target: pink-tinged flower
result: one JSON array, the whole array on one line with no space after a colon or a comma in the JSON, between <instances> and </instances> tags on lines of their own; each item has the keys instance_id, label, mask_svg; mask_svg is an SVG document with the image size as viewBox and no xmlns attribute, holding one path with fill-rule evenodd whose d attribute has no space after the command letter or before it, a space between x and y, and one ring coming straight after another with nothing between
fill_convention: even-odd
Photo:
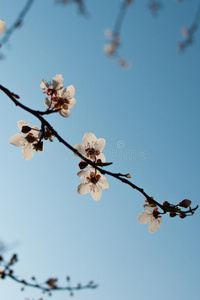
<instances>
[{"instance_id":1,"label":"pink-tinged flower","mask_svg":"<svg viewBox=\"0 0 200 300\"><path fill-rule=\"evenodd\" d=\"M33 157L34 151L34 150L39 151L39 152L43 150L39 148L38 145L37 145L41 136L41 132L36 125L31 128L30 126L27 122L23 121L19 121L18 123L18 127L21 132L12 136L9 140L9 143L14 145L18 147L22 146L22 153L25 160L29 160Z\"/></svg>"},{"instance_id":2,"label":"pink-tinged flower","mask_svg":"<svg viewBox=\"0 0 200 300\"><path fill-rule=\"evenodd\" d=\"M43 93L48 93L46 94L51 95L53 94L58 90L62 88L63 88L63 77L60 73L59 75L57 75L52 79L52 83L50 82L45 81L47 80L42 79L42 84L41 82L40 88L44 90Z\"/></svg>"},{"instance_id":3,"label":"pink-tinged flower","mask_svg":"<svg viewBox=\"0 0 200 300\"><path fill-rule=\"evenodd\" d=\"M65 117L69 117L70 115L70 109L71 109L75 106L76 102L76 101L75 97L74 99L75 89L73 85L71 85L66 88L62 88L54 92L54 93L51 97L45 98L44 102L46 106L50 109L59 109L58 113L62 116Z\"/></svg>"},{"instance_id":4,"label":"pink-tinged flower","mask_svg":"<svg viewBox=\"0 0 200 300\"><path fill-rule=\"evenodd\" d=\"M95 162L100 159L103 163L105 162L105 158L104 154L101 153L103 150L105 146L106 141L102 138L97 139L95 135L92 133L86 133L82 139L83 143L76 144L74 147L79 152L84 156L91 160Z\"/></svg>"},{"instance_id":5,"label":"pink-tinged flower","mask_svg":"<svg viewBox=\"0 0 200 300\"><path fill-rule=\"evenodd\" d=\"M82 179L84 180L84 182L78 185L77 191L81 196L90 192L93 199L96 201L100 200L102 192L101 189L105 190L108 189L109 186L107 181L105 177L98 171L93 168L91 168L89 172L89 170L83 170L77 173L77 176Z\"/></svg>"},{"instance_id":6,"label":"pink-tinged flower","mask_svg":"<svg viewBox=\"0 0 200 300\"><path fill-rule=\"evenodd\" d=\"M147 224L148 222L149 232L152 233L153 233L159 229L162 224L162 217L159 213L157 209L159 208L155 207L153 210L152 207L146 204L144 206L145 210L138 216L138 222L142 224Z\"/></svg>"},{"instance_id":7,"label":"pink-tinged flower","mask_svg":"<svg viewBox=\"0 0 200 300\"><path fill-rule=\"evenodd\" d=\"M117 61L117 63L121 66L126 69L128 69L132 66L131 65L129 62L122 58L118 58Z\"/></svg>"},{"instance_id":8,"label":"pink-tinged flower","mask_svg":"<svg viewBox=\"0 0 200 300\"><path fill-rule=\"evenodd\" d=\"M115 51L117 48L117 44L113 42L109 43L111 44L106 44L104 47L104 52L105 52L107 56L112 57L113 56Z\"/></svg>"},{"instance_id":9,"label":"pink-tinged flower","mask_svg":"<svg viewBox=\"0 0 200 300\"><path fill-rule=\"evenodd\" d=\"M189 31L186 27L182 27L181 30L182 36L184 37L188 37L189 35Z\"/></svg>"},{"instance_id":10,"label":"pink-tinged flower","mask_svg":"<svg viewBox=\"0 0 200 300\"><path fill-rule=\"evenodd\" d=\"M5 32L6 28L6 23L2 20L0 18L0 36Z\"/></svg>"},{"instance_id":11,"label":"pink-tinged flower","mask_svg":"<svg viewBox=\"0 0 200 300\"><path fill-rule=\"evenodd\" d=\"M112 38L113 37L113 33L111 29L109 28L107 28L104 33L106 38Z\"/></svg>"}]
</instances>

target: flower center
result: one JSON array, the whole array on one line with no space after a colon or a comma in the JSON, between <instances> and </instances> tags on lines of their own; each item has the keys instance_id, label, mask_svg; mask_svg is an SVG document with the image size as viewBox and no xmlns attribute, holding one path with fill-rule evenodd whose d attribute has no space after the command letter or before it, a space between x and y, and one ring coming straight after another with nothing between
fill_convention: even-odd
<instances>
[{"instance_id":1,"label":"flower center","mask_svg":"<svg viewBox=\"0 0 200 300\"><path fill-rule=\"evenodd\" d=\"M156 219L160 217L160 213L158 212L158 208L156 208L158 207L154 208L152 213L154 218L156 218Z\"/></svg>"},{"instance_id":2,"label":"flower center","mask_svg":"<svg viewBox=\"0 0 200 300\"><path fill-rule=\"evenodd\" d=\"M98 174L95 176L94 172L91 172L90 175L90 177L87 177L88 182L90 182L94 184L95 184L100 180L101 176L102 175Z\"/></svg>"},{"instance_id":3,"label":"flower center","mask_svg":"<svg viewBox=\"0 0 200 300\"><path fill-rule=\"evenodd\" d=\"M38 141L36 137L34 137L32 133L29 133L25 138L28 143L38 142L36 141Z\"/></svg>"},{"instance_id":4,"label":"flower center","mask_svg":"<svg viewBox=\"0 0 200 300\"><path fill-rule=\"evenodd\" d=\"M69 100L67 98L63 98L59 97L55 96L57 97L53 97L53 102L55 102L55 106L53 106L57 109L63 108L63 109L67 110L68 108Z\"/></svg>"},{"instance_id":5,"label":"flower center","mask_svg":"<svg viewBox=\"0 0 200 300\"><path fill-rule=\"evenodd\" d=\"M87 154L87 157L93 160L95 160L96 156L97 156L101 153L100 152L99 150L95 150L94 148L86 148L85 150Z\"/></svg>"}]
</instances>

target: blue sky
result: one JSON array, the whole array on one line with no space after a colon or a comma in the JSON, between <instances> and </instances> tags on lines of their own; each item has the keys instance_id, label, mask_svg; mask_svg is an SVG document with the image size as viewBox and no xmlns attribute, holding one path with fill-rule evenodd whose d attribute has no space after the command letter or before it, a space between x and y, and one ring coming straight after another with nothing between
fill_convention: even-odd
<instances>
[{"instance_id":1,"label":"blue sky","mask_svg":"<svg viewBox=\"0 0 200 300\"><path fill-rule=\"evenodd\" d=\"M103 50L105 44L104 29L113 27L121 1L85 1L89 15L85 17L79 14L75 5L63 6L46 0L35 2L27 15L21 28L15 31L9 42L1 49L7 59L0 61L0 83L20 96L22 103L34 109L45 110L44 99L40 85L42 78L50 80L57 74L63 74L65 87L73 83L76 90L75 96L77 103L71 112L71 117L66 119L54 114L47 119L57 131L72 145L79 143L86 132L92 132L98 137L106 138L105 154L108 161L114 161L108 170L131 174L133 183L139 186L161 203L165 201L177 203L186 198L192 200L193 206L199 204L200 154L199 131L200 42L197 31L195 43L181 56L177 50L177 43L182 39L180 31L182 26L190 27L197 7L196 1L168 1L157 17L152 17L146 6L146 1L137 1L128 11L122 29L122 45L120 50L123 57L132 63L131 69L125 70L106 57ZM77 186L81 181L77 176L79 160L57 141L45 143L43 154L35 153L31 161L24 161L20 148L9 145L8 139L18 131L17 122L22 119L32 125L41 126L34 117L13 105L5 95L1 93L1 180L0 238L6 243L18 242L6 257L16 252L20 259L15 269L20 278L28 279L34 274L41 283L49 277L58 277L64 286L66 275L71 275L72 284L86 283L92 280L99 284L98 289L76 292L73 298L79 300L118 300L199 299L199 250L199 211L186 219L163 217L163 225L155 234L149 234L147 225L138 224L137 217L143 210L144 197L136 191L112 178L107 177L110 188L103 192L100 202L95 202L90 195L81 196L76 193ZM8 300L39 299L42 295L29 287L22 293L18 284L8 279L0 283L0 298ZM26 2L9 0L0 4L1 17L10 26ZM64 300L70 297L67 292L58 292L53 295L54 299Z\"/></svg>"}]
</instances>

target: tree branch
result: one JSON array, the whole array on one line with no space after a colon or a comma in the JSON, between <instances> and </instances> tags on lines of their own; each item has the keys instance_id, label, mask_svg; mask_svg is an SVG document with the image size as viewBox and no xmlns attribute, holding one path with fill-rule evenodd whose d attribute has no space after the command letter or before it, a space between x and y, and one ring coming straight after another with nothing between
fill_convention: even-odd
<instances>
[{"instance_id":1,"label":"tree branch","mask_svg":"<svg viewBox=\"0 0 200 300\"><path fill-rule=\"evenodd\" d=\"M185 211L181 209L179 204L174 205L167 202L165 201L162 205L161 203L157 201L146 193L143 188L141 188L134 184L129 180L127 178L131 177L128 173L125 179L123 174L119 173L114 173L106 170L99 167L98 164L88 159L79 152L74 148L59 135L54 128L40 115L45 113L39 111L33 110L19 102L15 97L19 98L19 96L18 96L13 93L12 93L6 88L1 85L0 84L0 89L14 102L16 106L18 106L24 110L35 116L42 124L44 128L45 125L58 140L60 142L78 156L89 165L90 165L100 172L101 174L108 175L128 185L132 188L136 190L144 196L149 204L153 206L157 206L161 208L163 212L164 213L168 212L170 213L179 214L183 213L185 217L189 214L193 215L195 211L198 207L198 205L194 208L190 208L190 206L188 211ZM189 205L185 207L186 209Z\"/></svg>"}]
</instances>

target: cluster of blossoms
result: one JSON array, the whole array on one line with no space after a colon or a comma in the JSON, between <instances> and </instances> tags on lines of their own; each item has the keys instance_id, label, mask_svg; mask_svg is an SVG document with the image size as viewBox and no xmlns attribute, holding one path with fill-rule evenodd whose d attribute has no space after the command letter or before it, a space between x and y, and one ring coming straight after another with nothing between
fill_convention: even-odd
<instances>
[{"instance_id":1,"label":"cluster of blossoms","mask_svg":"<svg viewBox=\"0 0 200 300\"><path fill-rule=\"evenodd\" d=\"M79 164L80 169L84 169L88 167L90 170L83 170L77 173L77 175L79 178L84 180L84 182L78 185L77 191L81 196L90 192L92 197L96 201L100 200L102 192L101 189L105 190L109 187L108 183L105 177L99 171L92 167L82 160ZM101 138L97 139L93 133L86 133L82 140L83 143L76 144L74 147L78 152L88 159L95 163L100 164L105 163L105 156L102 152L105 146L105 139Z\"/></svg>"},{"instance_id":2,"label":"cluster of blossoms","mask_svg":"<svg viewBox=\"0 0 200 300\"><path fill-rule=\"evenodd\" d=\"M178 44L178 47L181 52L183 52L187 46L192 45L194 42L194 35L196 31L198 28L198 27L197 23L194 23L190 28L182 27L181 30L182 35L184 38L184 40Z\"/></svg>"},{"instance_id":3,"label":"cluster of blossoms","mask_svg":"<svg viewBox=\"0 0 200 300\"><path fill-rule=\"evenodd\" d=\"M105 33L105 37L108 39L111 39L110 43L106 44L104 47L104 51L109 58L116 57L116 60L117 64L125 68L125 69L129 69L130 67L130 63L123 58L118 56L118 49L120 46L121 39L119 35L117 34L116 34L109 29L106 29Z\"/></svg>"},{"instance_id":4,"label":"cluster of blossoms","mask_svg":"<svg viewBox=\"0 0 200 300\"><path fill-rule=\"evenodd\" d=\"M0 19L0 36L4 33L6 29L6 25L5 21L4 21ZM1 41L0 43L0 48L1 46Z\"/></svg>"},{"instance_id":5,"label":"cluster of blossoms","mask_svg":"<svg viewBox=\"0 0 200 300\"><path fill-rule=\"evenodd\" d=\"M142 224L148 224L150 234L151 233L153 233L159 229L162 224L162 217L159 212L157 207L152 208L149 204L145 204L143 207L145 208L145 212L144 210L138 217L138 222Z\"/></svg>"},{"instance_id":6,"label":"cluster of blossoms","mask_svg":"<svg viewBox=\"0 0 200 300\"><path fill-rule=\"evenodd\" d=\"M63 75L56 75L52 80L52 82L48 82L43 79L40 86L44 93L46 93L49 97L45 98L44 102L47 107L47 109L50 113L57 112L64 117L70 117L70 110L75 106L76 102L74 97L75 89L73 85L68 86L67 88L63 88ZM36 125L31 128L27 122L23 121L18 121L18 127L21 133L16 134L10 138L9 143L14 145L18 147L22 146L22 153L25 160L30 160L33 156L35 150L39 152L43 151L43 139L46 140L53 141L53 136L51 132L48 128L43 126L40 130ZM11 94L17 97L17 95Z\"/></svg>"},{"instance_id":7,"label":"cluster of blossoms","mask_svg":"<svg viewBox=\"0 0 200 300\"><path fill-rule=\"evenodd\" d=\"M12 136L9 141L12 144L18 147L22 146L22 153L25 160L29 160L33 157L34 151L40 152L43 151L43 140L48 140L52 142L54 134L60 141L59 136L52 128L42 117L42 115L57 112L64 117L70 117L70 109L74 107L76 101L74 98L75 90L73 86L71 85L66 88L63 88L63 79L62 75L56 75L51 82L48 82L43 79L40 86L48 96L44 101L47 107L47 111L43 112L38 111L34 111L28 108L24 109L32 113L40 119L41 123L41 130L36 126L31 127L26 121L18 121L18 127L21 132ZM130 174L113 173L104 171L100 168L111 164L106 162L105 156L102 152L105 146L106 141L102 138L97 138L93 133L89 132L83 136L82 142L75 145L73 150L71 146L68 147L75 153L75 155L81 158L79 165L80 170L77 174L77 176L84 181L78 185L77 192L81 195L91 193L92 198L96 201L100 200L102 194L102 190L108 189L109 185L106 179L102 174L106 173L126 183L141 192L140 188L125 179L121 177L130 178ZM185 199L176 205L171 204L166 201L161 205L152 198L147 196L146 204L144 206L145 210L138 216L138 221L143 224L148 224L150 233L152 233L158 230L162 223L162 215L168 212L170 217L178 216L182 219L190 215L193 215L198 206L195 209L190 207L192 201ZM17 100L20 96L10 93L15 104L21 105ZM157 211L159 206L162 210L162 212ZM183 212L182 208L188 209Z\"/></svg>"},{"instance_id":8,"label":"cluster of blossoms","mask_svg":"<svg viewBox=\"0 0 200 300\"><path fill-rule=\"evenodd\" d=\"M69 117L70 115L70 109L71 109L75 106L76 102L75 97L74 99L75 89L73 85L68 86L67 88L63 88L63 79L62 75L57 75L53 78L52 82L48 82L42 78L42 82L40 86L43 91L43 93L46 93L49 97L45 98L44 102L45 104L48 108L47 109L52 111L56 111L63 117Z\"/></svg>"},{"instance_id":9,"label":"cluster of blossoms","mask_svg":"<svg viewBox=\"0 0 200 300\"><path fill-rule=\"evenodd\" d=\"M53 141L53 136L49 129L45 127L43 130L38 130L40 129L36 126L30 127L30 126L27 122L23 121L18 121L18 127L21 133L18 133L13 136L9 139L9 143L14 145L18 147L22 147L22 154L25 160L29 160L32 159L35 149L38 153L43 151L43 144L42 139L46 140Z\"/></svg>"},{"instance_id":10,"label":"cluster of blossoms","mask_svg":"<svg viewBox=\"0 0 200 300\"><path fill-rule=\"evenodd\" d=\"M9 143L14 145L18 147L22 146L22 154L25 159L25 160L29 160L33 157L34 151L35 150L39 152L43 151L43 145L40 140L42 134L38 127L34 125L31 129L30 125L27 122L23 121L18 121L18 127L21 133L18 133L13 136L9 139Z\"/></svg>"},{"instance_id":11,"label":"cluster of blossoms","mask_svg":"<svg viewBox=\"0 0 200 300\"><path fill-rule=\"evenodd\" d=\"M141 212L138 218L139 223L144 224L148 224L150 234L151 233L153 233L159 229L162 224L162 218L161 214L166 214L164 213L169 212L169 216L172 217L178 216L182 219L190 215L193 215L195 210L199 207L197 205L197 207L193 209L190 207L191 203L190 199L185 199L180 202L176 205L173 205L166 201L162 204L163 209L162 213L158 211L158 207L155 204L153 197L148 200L146 200L147 204L144 205L145 211ZM189 209L188 211L183 211L181 210L182 208Z\"/></svg>"}]
</instances>

